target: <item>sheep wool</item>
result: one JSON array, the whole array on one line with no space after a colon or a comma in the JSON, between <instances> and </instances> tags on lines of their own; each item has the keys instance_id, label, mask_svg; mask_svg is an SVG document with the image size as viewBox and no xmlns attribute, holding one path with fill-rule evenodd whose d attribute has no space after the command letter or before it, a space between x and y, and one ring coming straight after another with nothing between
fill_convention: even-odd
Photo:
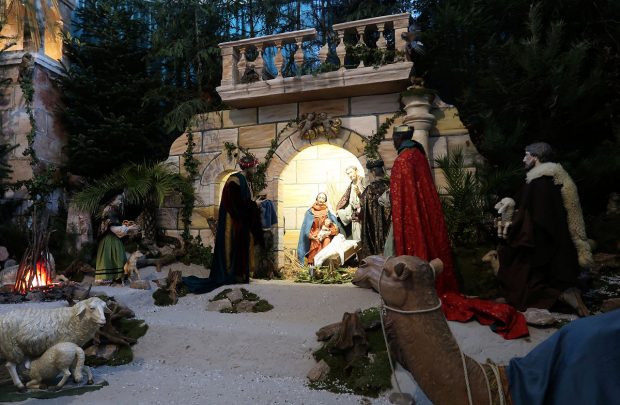
<instances>
[{"instance_id":1,"label":"sheep wool","mask_svg":"<svg viewBox=\"0 0 620 405\"><path fill-rule=\"evenodd\" d=\"M69 342L82 346L94 337L98 329L106 323L104 312L107 308L105 302L99 298L93 297L78 303L72 307L46 309L48 308L31 308L13 311L0 317L0 359L5 361L15 385L19 388L24 387L16 372L16 365L21 363L28 358L36 358L40 356L49 348L60 342Z\"/></svg>"}]
</instances>

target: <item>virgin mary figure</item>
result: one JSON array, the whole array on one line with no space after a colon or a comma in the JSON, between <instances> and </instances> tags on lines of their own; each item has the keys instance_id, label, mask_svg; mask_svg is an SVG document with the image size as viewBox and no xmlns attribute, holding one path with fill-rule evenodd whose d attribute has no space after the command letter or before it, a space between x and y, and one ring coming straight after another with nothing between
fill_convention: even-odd
<instances>
[{"instance_id":1,"label":"virgin mary figure","mask_svg":"<svg viewBox=\"0 0 620 405\"><path fill-rule=\"evenodd\" d=\"M338 224L336 216L330 212L327 206L327 194L321 191L317 196L314 203L305 213L303 222L300 231L297 253L299 261L303 265L306 260L308 265L314 265L314 256L321 250L328 245L333 237L340 233L345 233L335 224Z\"/></svg>"}]
</instances>

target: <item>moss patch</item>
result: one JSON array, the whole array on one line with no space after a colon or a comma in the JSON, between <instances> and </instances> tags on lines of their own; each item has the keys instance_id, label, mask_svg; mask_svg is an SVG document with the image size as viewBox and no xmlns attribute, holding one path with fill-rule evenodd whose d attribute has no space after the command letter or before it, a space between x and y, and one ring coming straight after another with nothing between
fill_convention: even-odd
<instances>
[{"instance_id":1,"label":"moss patch","mask_svg":"<svg viewBox=\"0 0 620 405\"><path fill-rule=\"evenodd\" d=\"M233 290L229 288L227 288L219 293L213 298L209 301L218 301L224 299L226 299L228 293L229 293Z\"/></svg>"},{"instance_id":2,"label":"moss patch","mask_svg":"<svg viewBox=\"0 0 620 405\"><path fill-rule=\"evenodd\" d=\"M257 304L254 308L254 312L266 312L274 308L268 301L262 299L260 300L259 300Z\"/></svg>"},{"instance_id":3,"label":"moss patch","mask_svg":"<svg viewBox=\"0 0 620 405\"><path fill-rule=\"evenodd\" d=\"M173 302L169 295L169 291L166 289L162 288L158 288L152 295L154 299L154 304L158 306L169 306L173 304Z\"/></svg>"},{"instance_id":4,"label":"moss patch","mask_svg":"<svg viewBox=\"0 0 620 405\"><path fill-rule=\"evenodd\" d=\"M10 380L0 384L0 401L3 403L24 401L31 398L42 399L49 399L67 396L72 396L84 394L84 393L98 390L109 384L105 380L92 385L71 386L70 383L66 384L60 391L38 390L29 390L25 392L19 392Z\"/></svg>"},{"instance_id":5,"label":"moss patch","mask_svg":"<svg viewBox=\"0 0 620 405\"><path fill-rule=\"evenodd\" d=\"M369 347L368 356L357 360L351 364L347 364L343 356L329 353L329 342L325 343L322 347L312 354L317 361L323 360L329 365L330 371L325 380L317 382L310 382L309 387L316 389L323 389L337 393L351 393L375 398L383 392L391 388L391 379L392 371L390 367L382 329L373 327L380 319L378 308L371 308L362 312L360 317L365 328Z\"/></svg>"},{"instance_id":6,"label":"moss patch","mask_svg":"<svg viewBox=\"0 0 620 405\"><path fill-rule=\"evenodd\" d=\"M244 300L251 301L259 301L260 298L256 294L251 292L247 290L242 288L241 290L242 294Z\"/></svg>"}]
</instances>

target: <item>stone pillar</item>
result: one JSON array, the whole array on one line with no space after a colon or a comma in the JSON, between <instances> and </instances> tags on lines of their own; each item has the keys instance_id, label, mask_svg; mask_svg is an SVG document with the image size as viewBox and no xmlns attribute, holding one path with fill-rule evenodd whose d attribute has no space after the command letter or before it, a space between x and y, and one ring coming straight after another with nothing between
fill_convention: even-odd
<instances>
[{"instance_id":1,"label":"stone pillar","mask_svg":"<svg viewBox=\"0 0 620 405\"><path fill-rule=\"evenodd\" d=\"M432 94L421 91L420 94L407 95L402 97L402 101L404 105L404 109L406 113L403 123L414 127L413 139L422 144L427 155L430 156L428 139L430 130L436 122L436 119L434 115L430 113L431 106Z\"/></svg>"}]
</instances>

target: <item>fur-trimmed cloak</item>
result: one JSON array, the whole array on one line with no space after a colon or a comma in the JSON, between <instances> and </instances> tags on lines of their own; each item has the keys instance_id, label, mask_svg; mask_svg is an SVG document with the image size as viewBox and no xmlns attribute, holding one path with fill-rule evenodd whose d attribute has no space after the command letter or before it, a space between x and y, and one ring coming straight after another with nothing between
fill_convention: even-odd
<instances>
[{"instance_id":1,"label":"fur-trimmed cloak","mask_svg":"<svg viewBox=\"0 0 620 405\"><path fill-rule=\"evenodd\" d=\"M538 165L527 173L526 182L517 199L517 210L505 244L498 249L500 265L498 277L508 301L520 310L524 310L529 307L548 308L552 306L563 291L576 285L581 265L586 266L591 262L592 258L585 234L584 224L576 188L573 182L561 165L547 162Z\"/></svg>"}]
</instances>

